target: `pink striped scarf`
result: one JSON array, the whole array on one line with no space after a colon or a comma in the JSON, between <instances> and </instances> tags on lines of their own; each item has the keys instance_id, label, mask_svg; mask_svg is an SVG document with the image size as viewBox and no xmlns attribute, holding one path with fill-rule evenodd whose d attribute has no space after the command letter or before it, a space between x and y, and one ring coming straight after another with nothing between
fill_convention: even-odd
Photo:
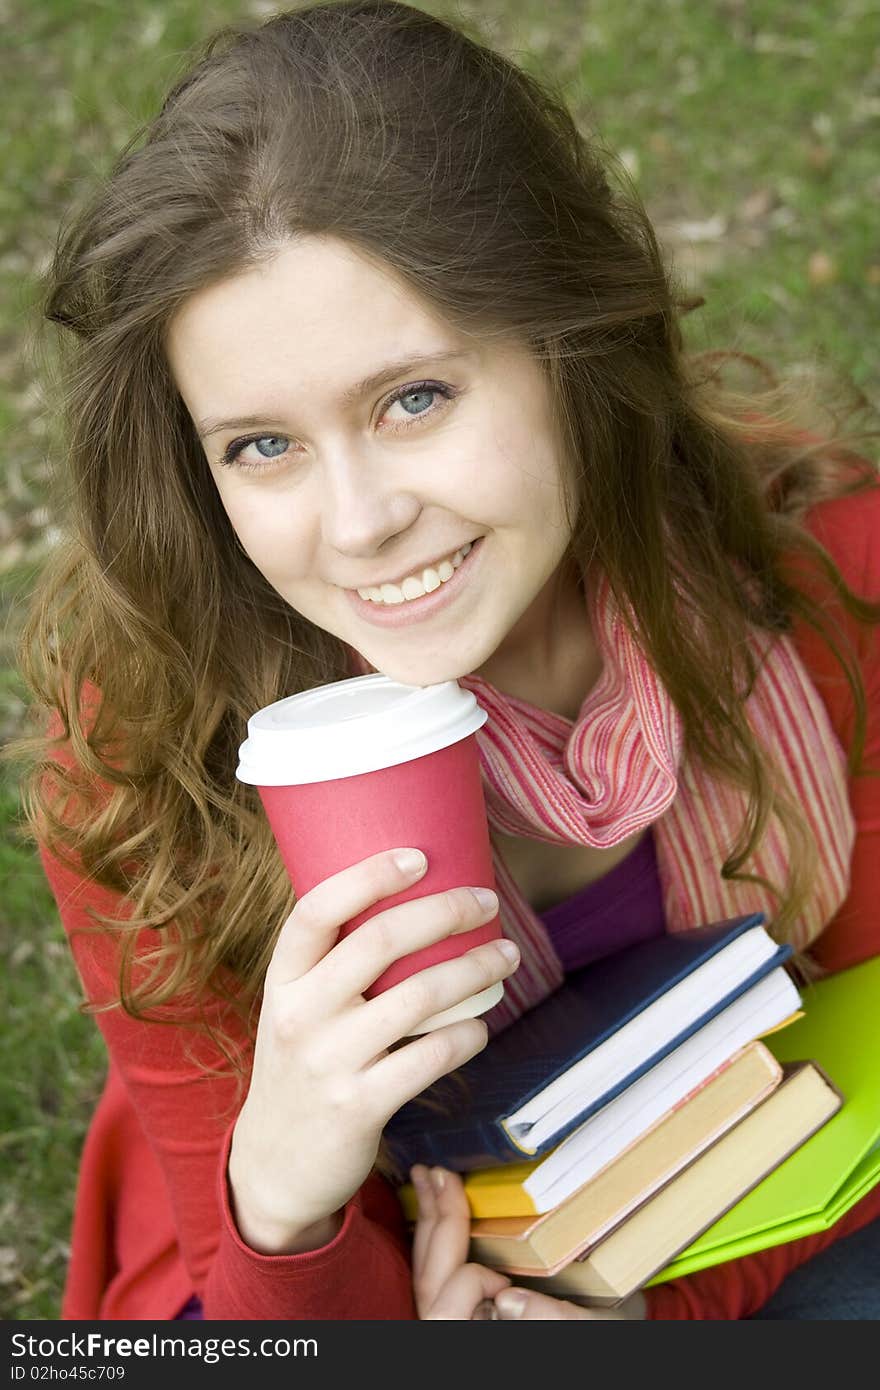
<instances>
[{"instance_id":1,"label":"pink striped scarf","mask_svg":"<svg viewBox=\"0 0 880 1390\"><path fill-rule=\"evenodd\" d=\"M477 675L461 676L459 684L472 691L490 717L477 734L490 828L548 843L609 847L647 826L653 826L667 930L679 931L734 915L761 910L772 924L776 896L758 884L725 881L719 873L746 815L746 795L713 777L683 753L683 726L671 699L634 641L604 580L599 581L589 602L592 630L603 657L602 674L583 702L576 722L505 694ZM813 892L790 940L800 949L814 939L846 898L855 827L847 792L846 759L822 702L789 638L751 638L761 666L747 706L750 725L759 741L778 762L817 842L817 870ZM562 983L563 971L546 928L519 888L495 845L494 862L503 932L520 946L523 963L506 983L504 1000L485 1016L491 1032L498 1032ZM745 870L780 886L785 883L788 849L786 836L775 815Z\"/></svg>"}]
</instances>

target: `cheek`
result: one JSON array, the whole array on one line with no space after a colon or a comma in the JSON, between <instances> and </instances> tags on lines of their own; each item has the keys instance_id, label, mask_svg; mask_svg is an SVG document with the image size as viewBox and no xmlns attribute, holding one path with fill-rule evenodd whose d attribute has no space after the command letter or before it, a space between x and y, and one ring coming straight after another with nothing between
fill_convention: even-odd
<instances>
[{"instance_id":1,"label":"cheek","mask_svg":"<svg viewBox=\"0 0 880 1390\"><path fill-rule=\"evenodd\" d=\"M559 449L551 422L537 405L532 408L528 408L512 414L496 416L484 436L479 454L479 468L475 469L471 487L473 495L480 499L494 500L496 511L519 524L529 519L558 524L562 520L564 477Z\"/></svg>"},{"instance_id":2,"label":"cheek","mask_svg":"<svg viewBox=\"0 0 880 1390\"><path fill-rule=\"evenodd\" d=\"M221 503L243 548L253 562L267 577L282 576L289 578L303 578L307 553L306 530L298 510L266 491L263 495L253 491L246 495L232 487L217 487Z\"/></svg>"},{"instance_id":3,"label":"cheek","mask_svg":"<svg viewBox=\"0 0 880 1390\"><path fill-rule=\"evenodd\" d=\"M548 527L555 529L564 523L564 506L562 478L554 457L537 449L531 452L520 448L519 453L497 460L494 467L482 470L476 498L487 501L487 515L494 516L497 524L546 533Z\"/></svg>"}]
</instances>

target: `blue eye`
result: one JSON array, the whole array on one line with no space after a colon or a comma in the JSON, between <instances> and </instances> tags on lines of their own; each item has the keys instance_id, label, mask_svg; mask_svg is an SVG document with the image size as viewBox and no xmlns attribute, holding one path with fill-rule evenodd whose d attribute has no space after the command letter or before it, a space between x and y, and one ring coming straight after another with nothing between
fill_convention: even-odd
<instances>
[{"instance_id":1,"label":"blue eye","mask_svg":"<svg viewBox=\"0 0 880 1390\"><path fill-rule=\"evenodd\" d=\"M391 404L400 403L406 411L408 407L403 403L407 401L429 398L438 393L434 388L423 388L413 391L409 391L402 395L397 397ZM412 412L415 416L428 412L419 410Z\"/></svg>"},{"instance_id":2,"label":"blue eye","mask_svg":"<svg viewBox=\"0 0 880 1390\"><path fill-rule=\"evenodd\" d=\"M263 436L251 441L258 446L262 445L264 441L268 441L271 446L273 444L279 446L274 454L271 449L266 456L269 458L274 457L283 452L286 445L283 437L269 436Z\"/></svg>"},{"instance_id":3,"label":"blue eye","mask_svg":"<svg viewBox=\"0 0 880 1390\"><path fill-rule=\"evenodd\" d=\"M253 435L231 442L220 459L221 466L235 466L244 471L260 471L284 454L290 442L285 436L263 435ZM454 388L435 382L426 381L407 385L398 389L383 403L382 414L398 401L410 416L410 423L392 423L389 428L394 432L400 429L407 430L423 419L433 416L443 409L444 405L411 411L402 402L440 396L447 403L459 393ZM252 444L262 446L268 443L270 451L262 454L261 460L251 461L240 459L241 452Z\"/></svg>"},{"instance_id":4,"label":"blue eye","mask_svg":"<svg viewBox=\"0 0 880 1390\"><path fill-rule=\"evenodd\" d=\"M284 436L261 435L251 436L232 442L227 448L220 460L222 466L236 466L240 469L247 471L259 471L262 467L271 463L273 459L280 456L288 446L288 442ZM262 460L256 462L239 460L239 456L245 448L251 445L263 445L265 442L278 447L276 452L265 455Z\"/></svg>"},{"instance_id":5,"label":"blue eye","mask_svg":"<svg viewBox=\"0 0 880 1390\"><path fill-rule=\"evenodd\" d=\"M443 405L410 412L403 402L427 397L438 396L442 397L444 402L448 402L459 393L455 389L437 382L426 381L407 385L396 390L383 405L383 414L399 401L410 416L411 422L415 423L427 416L433 416L443 409ZM411 426L405 422L401 428L407 429ZM389 428L395 430L400 426L393 424Z\"/></svg>"}]
</instances>

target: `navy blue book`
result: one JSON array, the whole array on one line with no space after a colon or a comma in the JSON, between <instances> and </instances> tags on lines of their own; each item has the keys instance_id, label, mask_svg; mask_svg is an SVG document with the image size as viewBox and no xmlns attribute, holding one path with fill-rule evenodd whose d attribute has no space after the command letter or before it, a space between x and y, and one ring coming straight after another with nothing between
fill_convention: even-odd
<instances>
[{"instance_id":1,"label":"navy blue book","mask_svg":"<svg viewBox=\"0 0 880 1390\"><path fill-rule=\"evenodd\" d=\"M765 928L763 914L755 913L641 941L572 972L557 991L492 1038L484 1049L451 1075L440 1079L390 1117L384 1133L390 1154L406 1179L412 1163L439 1164L460 1172L543 1155L679 1047L683 1057L694 1058L694 1036L727 1009L743 1042L743 1018L749 1019L747 993L774 970L784 977L786 988L779 991L778 1015L756 1014L756 1036L790 1016L799 998L784 967L792 947L775 943ZM706 1030L717 1050L718 1027ZM719 1063L727 1058L722 1045Z\"/></svg>"}]
</instances>

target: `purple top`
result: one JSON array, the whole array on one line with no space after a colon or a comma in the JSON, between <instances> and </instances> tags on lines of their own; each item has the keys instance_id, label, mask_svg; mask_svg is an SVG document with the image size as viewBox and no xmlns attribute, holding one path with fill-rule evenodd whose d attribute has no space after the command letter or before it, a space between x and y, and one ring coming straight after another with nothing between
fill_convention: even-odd
<instances>
[{"instance_id":1,"label":"purple top","mask_svg":"<svg viewBox=\"0 0 880 1390\"><path fill-rule=\"evenodd\" d=\"M658 872L653 834L650 830L626 858L607 873L569 898L539 914L566 973L616 950L664 933L666 929L661 885Z\"/></svg>"}]
</instances>

